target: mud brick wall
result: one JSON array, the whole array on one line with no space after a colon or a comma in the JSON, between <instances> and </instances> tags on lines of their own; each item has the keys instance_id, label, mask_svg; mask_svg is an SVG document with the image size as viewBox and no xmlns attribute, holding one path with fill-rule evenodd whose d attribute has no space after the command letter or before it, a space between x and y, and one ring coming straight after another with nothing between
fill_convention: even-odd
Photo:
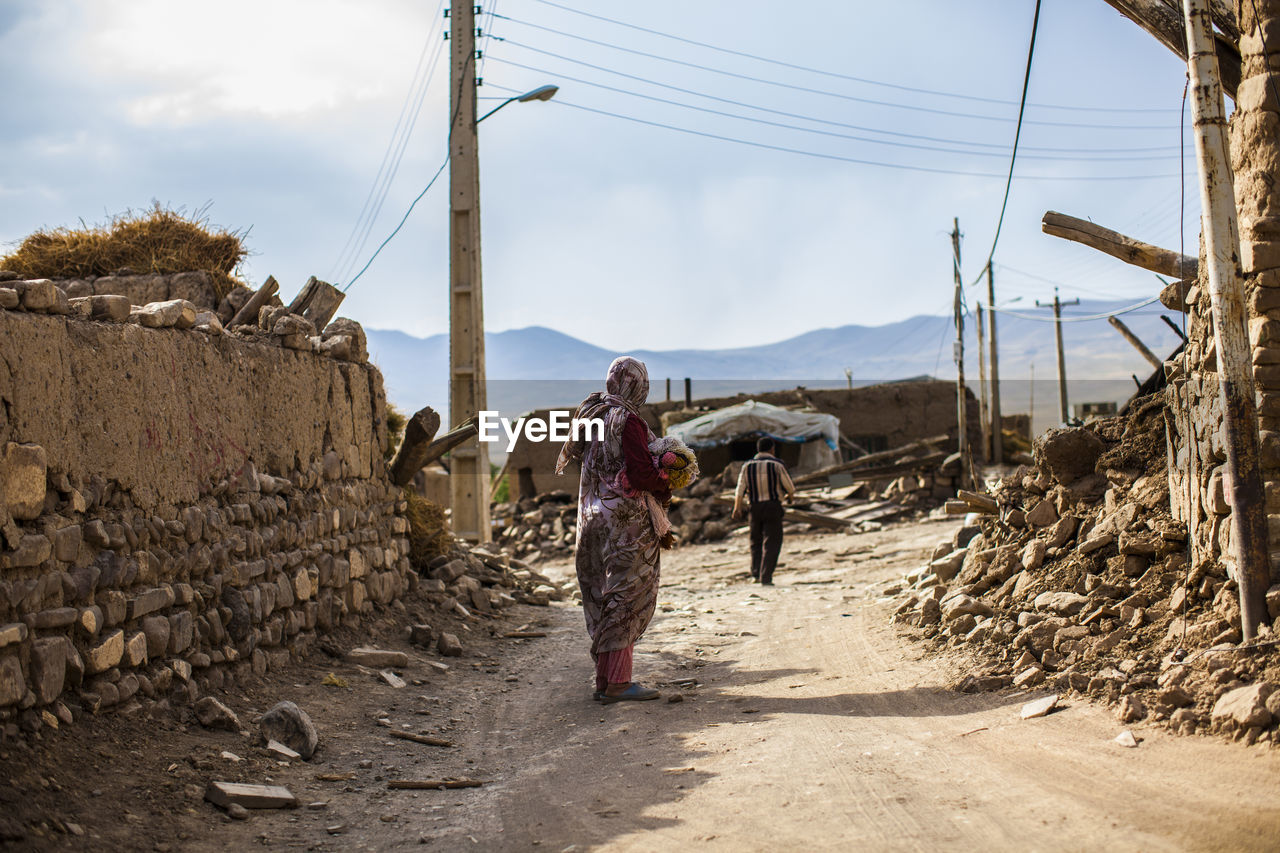
<instances>
[{"instance_id":1,"label":"mud brick wall","mask_svg":"<svg viewBox=\"0 0 1280 853\"><path fill-rule=\"evenodd\" d=\"M1270 528L1273 578L1280 580L1280 105L1273 94L1280 86L1280 0L1244 0L1235 4L1242 35L1243 78L1230 122L1229 139L1241 243L1240 263L1245 285L1262 444L1261 455ZM1188 345L1186 357L1168 365L1169 437L1171 503L1175 519L1189 523L1192 531L1192 561L1197 570L1221 559L1234 579L1234 566L1229 564L1231 502L1224 486L1225 442L1207 279L1201 247L1201 273L1188 294ZM1261 17L1261 36L1253 13L1254 1Z\"/></svg>"},{"instance_id":2,"label":"mud brick wall","mask_svg":"<svg viewBox=\"0 0 1280 853\"><path fill-rule=\"evenodd\" d=\"M58 280L57 284L70 298L85 297L95 295L124 295L136 306L176 299L184 299L201 309L216 309L223 298L219 293L219 289L208 272L195 271L172 274L124 274L81 279Z\"/></svg>"},{"instance_id":3,"label":"mud brick wall","mask_svg":"<svg viewBox=\"0 0 1280 853\"><path fill-rule=\"evenodd\" d=\"M231 334L184 302L119 310L121 296L68 299L48 282L0 282L0 532L0 726L29 724L44 713L63 718L132 701L135 694L189 698L247 670L263 675L304 651L318 633L394 600L418 580L409 569L404 506L384 471L385 404L380 373L367 363L359 325L339 318L322 335L302 336L290 322L277 335L253 328Z\"/></svg>"}]
</instances>

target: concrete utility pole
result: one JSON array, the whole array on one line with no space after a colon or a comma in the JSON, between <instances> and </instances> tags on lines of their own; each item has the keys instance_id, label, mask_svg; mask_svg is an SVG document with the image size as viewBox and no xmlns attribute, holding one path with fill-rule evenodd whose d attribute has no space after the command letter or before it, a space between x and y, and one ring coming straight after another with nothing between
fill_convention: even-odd
<instances>
[{"instance_id":1,"label":"concrete utility pole","mask_svg":"<svg viewBox=\"0 0 1280 853\"><path fill-rule=\"evenodd\" d=\"M1054 311L1059 390L1060 414L1061 421L1065 423L1069 418L1067 383L1065 368L1065 359L1062 332L1061 309L1062 305L1074 305L1079 303L1078 298L1068 302L1060 302L1057 286L1055 289L1055 294L1052 306ZM1037 299L1036 306L1041 307L1048 307L1048 303L1042 303Z\"/></svg>"},{"instance_id":2,"label":"concrete utility pole","mask_svg":"<svg viewBox=\"0 0 1280 853\"><path fill-rule=\"evenodd\" d=\"M985 358L984 311L983 305L980 301L976 306L976 326L980 382L979 407L979 441L989 459L991 452L988 412L988 393L986 363Z\"/></svg>"},{"instance_id":3,"label":"concrete utility pole","mask_svg":"<svg viewBox=\"0 0 1280 853\"><path fill-rule=\"evenodd\" d=\"M953 221L953 229L951 235L953 250L953 272L955 285L954 310L957 339L954 346L954 356L957 368L957 407L958 429L958 450L961 456L961 486L967 488L970 484L969 476L971 455L967 435L967 404L964 374L963 311L963 285L961 275L960 235L957 216Z\"/></svg>"},{"instance_id":4,"label":"concrete utility pole","mask_svg":"<svg viewBox=\"0 0 1280 853\"><path fill-rule=\"evenodd\" d=\"M995 301L994 288L993 264L989 262L987 266L988 295L987 312L989 343L990 396L989 415L990 420L992 461L996 464L1003 464L1003 444L998 357L996 312L994 308Z\"/></svg>"},{"instance_id":5,"label":"concrete utility pole","mask_svg":"<svg viewBox=\"0 0 1280 853\"><path fill-rule=\"evenodd\" d=\"M468 1L452 4L450 11L451 24L450 129L449 143L450 161L450 418L456 426L487 407L480 234L480 201L475 72L475 7ZM450 484L453 532L472 543L491 541L489 502L489 459L487 442L478 442L455 448L450 455Z\"/></svg>"},{"instance_id":6,"label":"concrete utility pole","mask_svg":"<svg viewBox=\"0 0 1280 853\"><path fill-rule=\"evenodd\" d=\"M1239 238L1231 169L1227 155L1227 138L1210 9L1207 0L1185 0L1184 5L1196 150L1200 181L1209 294L1219 369L1219 390L1223 413L1227 461L1225 476L1231 513L1231 549L1237 571L1243 640L1252 642L1260 625L1269 619L1265 598L1269 583L1268 524L1260 467L1258 418L1239 258Z\"/></svg>"}]
</instances>

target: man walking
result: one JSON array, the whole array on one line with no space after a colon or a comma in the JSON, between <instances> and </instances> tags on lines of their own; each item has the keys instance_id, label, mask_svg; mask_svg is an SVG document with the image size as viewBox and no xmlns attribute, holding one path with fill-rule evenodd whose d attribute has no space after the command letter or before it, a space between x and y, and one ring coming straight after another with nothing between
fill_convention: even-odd
<instances>
[{"instance_id":1,"label":"man walking","mask_svg":"<svg viewBox=\"0 0 1280 853\"><path fill-rule=\"evenodd\" d=\"M783 532L783 500L791 498L795 493L795 488L784 464L774 455L775 441L766 435L757 441L757 454L742 467L735 494L733 518L741 518L744 496L749 500L751 570L752 578L764 585L773 585L773 575L781 548Z\"/></svg>"}]
</instances>

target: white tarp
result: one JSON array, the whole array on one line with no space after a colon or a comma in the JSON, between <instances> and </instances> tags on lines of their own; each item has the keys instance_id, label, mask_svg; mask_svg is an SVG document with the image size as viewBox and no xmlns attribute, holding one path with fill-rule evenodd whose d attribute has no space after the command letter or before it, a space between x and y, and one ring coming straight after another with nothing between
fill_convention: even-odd
<instances>
[{"instance_id":1,"label":"white tarp","mask_svg":"<svg viewBox=\"0 0 1280 853\"><path fill-rule=\"evenodd\" d=\"M666 432L681 439L685 444L694 449L722 445L738 439L766 434L781 442L810 443L806 450L822 450L818 454L822 459L813 459L814 467L838 462L839 419L828 413L795 411L751 400L702 415L694 419L670 426Z\"/></svg>"}]
</instances>

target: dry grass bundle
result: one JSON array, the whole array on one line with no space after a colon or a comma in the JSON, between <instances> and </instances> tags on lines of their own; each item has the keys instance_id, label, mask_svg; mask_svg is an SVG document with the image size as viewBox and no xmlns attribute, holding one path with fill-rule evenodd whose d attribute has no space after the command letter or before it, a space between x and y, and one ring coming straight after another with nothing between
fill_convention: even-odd
<instances>
[{"instance_id":1,"label":"dry grass bundle","mask_svg":"<svg viewBox=\"0 0 1280 853\"><path fill-rule=\"evenodd\" d=\"M452 540L443 509L436 504L423 498L411 489L405 489L403 493L408 503L407 516L410 525L409 538L410 550L409 559L415 569L421 570L433 559L448 552L452 546Z\"/></svg>"},{"instance_id":2,"label":"dry grass bundle","mask_svg":"<svg viewBox=\"0 0 1280 853\"><path fill-rule=\"evenodd\" d=\"M114 217L106 225L40 230L25 238L13 253L0 259L0 268L12 270L28 278L70 279L107 275L125 267L139 273L168 274L203 270L211 273L221 298L231 287L243 283L232 274L247 255L242 233L230 232L210 225L203 209L188 218L182 211L163 208L157 201L151 210L144 212L127 211Z\"/></svg>"}]
</instances>

